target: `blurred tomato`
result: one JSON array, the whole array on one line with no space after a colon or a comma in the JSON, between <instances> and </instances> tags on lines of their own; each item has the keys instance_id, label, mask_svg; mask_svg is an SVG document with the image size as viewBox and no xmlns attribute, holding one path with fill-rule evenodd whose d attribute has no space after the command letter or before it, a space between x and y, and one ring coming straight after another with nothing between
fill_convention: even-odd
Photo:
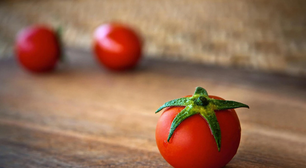
<instances>
[{"instance_id":1,"label":"blurred tomato","mask_svg":"<svg viewBox=\"0 0 306 168\"><path fill-rule=\"evenodd\" d=\"M49 71L54 69L60 57L60 45L59 38L55 32L55 31L49 28L44 26L40 26L36 25L31 27L26 28L20 31L17 36L15 47L16 56L22 66L26 69L33 72L44 72Z\"/></svg>"},{"instance_id":2,"label":"blurred tomato","mask_svg":"<svg viewBox=\"0 0 306 168\"><path fill-rule=\"evenodd\" d=\"M141 57L142 49L142 42L139 35L131 28L125 25L116 23L111 23L109 24L105 24L100 26L95 30L94 37L94 50L97 58L102 65L111 70L117 70L117 71L130 69L135 67L139 61Z\"/></svg>"}]
</instances>

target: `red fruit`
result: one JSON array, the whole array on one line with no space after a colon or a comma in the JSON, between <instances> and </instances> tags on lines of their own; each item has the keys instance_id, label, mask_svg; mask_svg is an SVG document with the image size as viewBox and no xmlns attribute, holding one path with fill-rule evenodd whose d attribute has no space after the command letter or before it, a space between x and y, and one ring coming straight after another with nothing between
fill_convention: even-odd
<instances>
[{"instance_id":1,"label":"red fruit","mask_svg":"<svg viewBox=\"0 0 306 168\"><path fill-rule=\"evenodd\" d=\"M57 34L51 29L47 27L43 26L33 26L24 29L18 33L16 41L15 48L16 56L22 66L26 69L33 72L43 72L50 71L54 69L60 57L60 43Z\"/></svg>"},{"instance_id":2,"label":"red fruit","mask_svg":"<svg viewBox=\"0 0 306 168\"><path fill-rule=\"evenodd\" d=\"M166 109L159 118L156 128L156 143L161 154L168 163L174 167L189 168L200 168L204 167L211 168L220 168L226 165L235 155L239 146L241 134L241 129L239 120L235 111L233 108L244 107L249 107L246 105L238 102L230 101L226 101L220 97L212 96L208 96L207 92L202 88L198 87L194 95L170 101L166 103L155 112L158 112L165 107Z\"/></svg>"},{"instance_id":3,"label":"red fruit","mask_svg":"<svg viewBox=\"0 0 306 168\"><path fill-rule=\"evenodd\" d=\"M107 24L99 26L95 31L94 36L94 50L97 58L102 65L111 70L125 70L130 69L135 67L139 61L141 57L142 49L142 42L140 38L134 30L130 28L125 25L112 23L113 24Z\"/></svg>"}]
</instances>

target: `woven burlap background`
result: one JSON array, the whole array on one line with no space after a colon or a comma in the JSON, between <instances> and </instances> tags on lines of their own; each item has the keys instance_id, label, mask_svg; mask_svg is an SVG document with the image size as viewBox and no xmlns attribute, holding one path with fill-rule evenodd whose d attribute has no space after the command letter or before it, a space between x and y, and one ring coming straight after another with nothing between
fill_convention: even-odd
<instances>
[{"instance_id":1,"label":"woven burlap background","mask_svg":"<svg viewBox=\"0 0 306 168\"><path fill-rule=\"evenodd\" d=\"M76 47L90 50L92 41L92 32L99 24L111 21L118 21L131 25L141 33L146 44L144 56L149 57L156 57L177 60L183 60L208 64L215 64L221 66L233 66L264 71L306 76L306 0L300 0L183 0L66 0L21 0L7 1L1 0L0 5L0 52L1 56L11 55L16 33L25 26L37 23L43 23L56 27L61 26L64 30L64 41L68 47Z\"/></svg>"}]
</instances>

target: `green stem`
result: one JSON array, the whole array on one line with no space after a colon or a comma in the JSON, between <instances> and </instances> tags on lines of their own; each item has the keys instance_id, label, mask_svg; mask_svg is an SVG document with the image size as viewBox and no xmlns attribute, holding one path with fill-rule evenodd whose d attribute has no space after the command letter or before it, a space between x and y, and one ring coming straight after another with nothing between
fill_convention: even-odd
<instances>
[{"instance_id":1,"label":"green stem","mask_svg":"<svg viewBox=\"0 0 306 168\"><path fill-rule=\"evenodd\" d=\"M62 37L63 31L61 26L59 26L56 30L57 39L59 44L59 51L60 51L59 55L59 59L61 62L65 62L65 58L66 58L64 53L64 49Z\"/></svg>"}]
</instances>

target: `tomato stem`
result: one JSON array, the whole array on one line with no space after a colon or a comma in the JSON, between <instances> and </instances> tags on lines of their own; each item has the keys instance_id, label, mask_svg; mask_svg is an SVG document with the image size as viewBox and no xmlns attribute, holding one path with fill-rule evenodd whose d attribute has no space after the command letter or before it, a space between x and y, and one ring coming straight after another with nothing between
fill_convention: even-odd
<instances>
[{"instance_id":1,"label":"tomato stem","mask_svg":"<svg viewBox=\"0 0 306 168\"><path fill-rule=\"evenodd\" d=\"M59 59L62 63L63 62L65 61L65 57L63 44L62 33L63 35L63 30L61 26L60 26L56 28L56 32L57 38L59 45Z\"/></svg>"},{"instance_id":2,"label":"tomato stem","mask_svg":"<svg viewBox=\"0 0 306 168\"><path fill-rule=\"evenodd\" d=\"M203 96L199 96L195 101L196 104L200 106L207 106L209 103L209 101L204 97Z\"/></svg>"}]
</instances>

